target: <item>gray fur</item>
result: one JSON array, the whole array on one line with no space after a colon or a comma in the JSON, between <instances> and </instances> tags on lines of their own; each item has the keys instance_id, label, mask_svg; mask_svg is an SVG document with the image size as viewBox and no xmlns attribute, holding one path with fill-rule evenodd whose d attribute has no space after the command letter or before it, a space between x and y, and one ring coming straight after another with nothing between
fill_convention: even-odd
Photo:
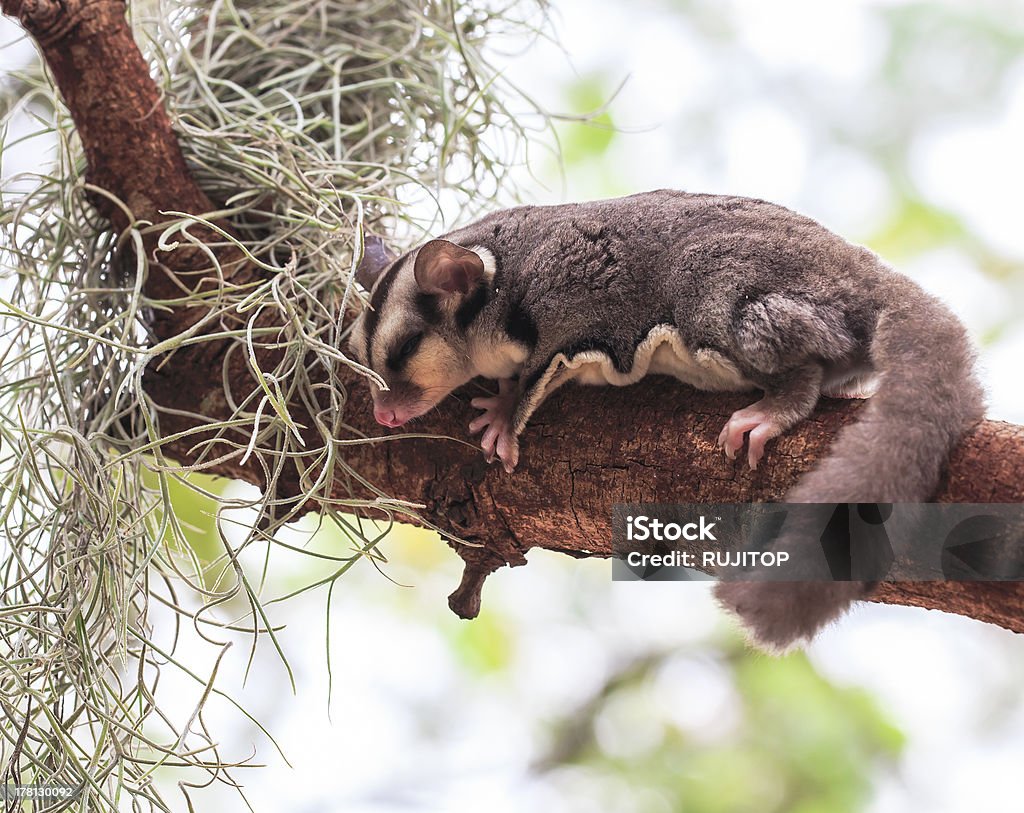
<instances>
[{"instance_id":1,"label":"gray fur","mask_svg":"<svg viewBox=\"0 0 1024 813\"><path fill-rule=\"evenodd\" d=\"M749 199L691 194L664 190L615 200L547 207L524 207L499 212L445 237L461 245L479 244L490 249L499 261L500 289L473 329L504 333L510 306L516 303L534 318L540 337L520 377L526 380L545 367L555 352L584 343L598 343L613 349L627 365L633 350L656 324L674 324L690 348L712 348L731 359L755 383L765 389L810 357L834 366L869 352L866 340L884 306L886 282L896 276L868 250L848 244L813 221L774 204Z\"/></svg>"},{"instance_id":2,"label":"gray fur","mask_svg":"<svg viewBox=\"0 0 1024 813\"><path fill-rule=\"evenodd\" d=\"M510 422L516 435L538 401L534 389L559 353L567 359L595 349L610 357L617 371L629 371L638 348L656 326L671 325L690 352L719 360L738 372L736 379L763 390L766 397L754 406L772 417L774 435L809 415L822 391L844 393L860 389L871 374L880 373L881 385L858 421L842 430L830 455L803 478L786 499L795 502L914 502L931 497L951 448L967 427L983 416L982 394L973 374L974 356L963 327L945 307L863 247L850 244L807 217L760 200L662 190L619 199L545 207L521 207L498 212L444 237L460 246L487 248L497 262L468 324L457 324L454 315L462 299L442 309L443 323L436 326L470 359L474 348L514 348L517 413ZM760 582L719 584L719 598L742 618L756 641L769 648L783 648L812 634L868 591L868 585L788 584ZM414 252L399 261L398 278L410 276ZM398 307L409 308L407 294L393 298Z\"/></svg>"}]
</instances>

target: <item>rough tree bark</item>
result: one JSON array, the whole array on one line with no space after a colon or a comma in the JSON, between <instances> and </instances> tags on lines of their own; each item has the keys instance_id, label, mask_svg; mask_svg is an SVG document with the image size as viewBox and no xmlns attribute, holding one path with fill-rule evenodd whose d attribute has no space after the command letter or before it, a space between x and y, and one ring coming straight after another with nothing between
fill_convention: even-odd
<instances>
[{"instance_id":1,"label":"rough tree bark","mask_svg":"<svg viewBox=\"0 0 1024 813\"><path fill-rule=\"evenodd\" d=\"M774 444L763 467L754 473L718 454L713 443L726 417L750 397L701 394L669 379L650 379L629 389L564 388L541 409L524 436L524 460L514 477L484 463L476 449L450 441L417 439L347 447L349 465L389 494L425 504L424 517L475 545L455 545L467 565L463 581L449 599L453 611L466 618L478 613L483 579L503 564L520 565L531 548L540 547L577 557L610 556L610 506L623 501L734 502L777 499L824 453L838 428L857 416L858 403L826 401L809 421ZM208 212L214 208L188 171L158 92L126 23L124 0L2 0L3 12L19 20L37 42L71 112L85 148L90 181L126 201L136 218L161 223L161 210ZM1024 428L987 420L968 434L953 455L938 501L1024 503ZM218 370L224 348L211 341L184 348L148 371L144 386L162 410L160 427L165 436L192 427L180 412L202 413L218 420L228 417L219 376L196 376L196 370ZM884 584L872 600L952 611L1024 633L1024 583L930 583ZM160 268L144 282L145 295L165 300L214 283L202 253L192 247L159 254ZM422 421L422 430L465 438L471 412L465 392ZM349 399L347 414L357 435L376 436L365 385L353 375L342 375ZM182 308L155 314L150 326L158 340L174 335L202 316L200 308ZM223 285L239 285L256 278L258 272L222 245L215 246L225 270ZM261 472L240 465L237 456L210 469L215 473L261 485ZM97 195L95 205L119 231L130 224L123 210ZM251 388L250 373L241 357L228 373L240 392ZM184 462L190 459L186 444L170 442L165 453ZM292 413L299 424L313 425L302 405L294 404ZM294 472L280 483L285 494L298 494ZM353 483L335 482L338 497L351 495ZM146 239L146 250L155 258L155 231ZM203 235L213 245L215 234Z\"/></svg>"}]
</instances>

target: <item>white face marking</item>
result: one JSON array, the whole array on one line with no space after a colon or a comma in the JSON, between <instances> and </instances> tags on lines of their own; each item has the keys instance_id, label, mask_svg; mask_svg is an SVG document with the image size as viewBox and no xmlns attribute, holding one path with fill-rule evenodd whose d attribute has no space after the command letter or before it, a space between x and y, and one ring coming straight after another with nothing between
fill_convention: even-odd
<instances>
[{"instance_id":1,"label":"white face marking","mask_svg":"<svg viewBox=\"0 0 1024 813\"><path fill-rule=\"evenodd\" d=\"M409 330L410 317L414 310L415 296L418 290L410 269L402 268L394 281L382 308L372 339L370 366L377 372L384 375L388 350L405 338Z\"/></svg>"},{"instance_id":2,"label":"white face marking","mask_svg":"<svg viewBox=\"0 0 1024 813\"><path fill-rule=\"evenodd\" d=\"M364 314L360 314L352 328L349 338L349 350L356 360L365 366L367 364L365 340L365 318Z\"/></svg>"}]
</instances>

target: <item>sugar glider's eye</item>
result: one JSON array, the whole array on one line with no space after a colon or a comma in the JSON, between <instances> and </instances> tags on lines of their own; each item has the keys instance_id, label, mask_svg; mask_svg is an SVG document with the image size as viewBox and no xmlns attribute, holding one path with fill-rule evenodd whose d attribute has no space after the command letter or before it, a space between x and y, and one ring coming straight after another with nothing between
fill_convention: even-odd
<instances>
[{"instance_id":1,"label":"sugar glider's eye","mask_svg":"<svg viewBox=\"0 0 1024 813\"><path fill-rule=\"evenodd\" d=\"M415 353L421 342L424 336L423 332L419 332L408 336L400 345L393 345L389 351L387 358L387 364L390 369L397 371L401 369L409 358Z\"/></svg>"},{"instance_id":2,"label":"sugar glider's eye","mask_svg":"<svg viewBox=\"0 0 1024 813\"><path fill-rule=\"evenodd\" d=\"M399 351L398 360L401 361L410 357L418 348L423 337L423 333L421 332L411 336L404 342Z\"/></svg>"}]
</instances>

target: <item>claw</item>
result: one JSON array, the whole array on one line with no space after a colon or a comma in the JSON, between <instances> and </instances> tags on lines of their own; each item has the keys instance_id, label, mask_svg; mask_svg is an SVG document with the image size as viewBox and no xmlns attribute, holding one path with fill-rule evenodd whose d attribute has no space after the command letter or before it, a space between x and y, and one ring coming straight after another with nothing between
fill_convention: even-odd
<instances>
[{"instance_id":1,"label":"claw","mask_svg":"<svg viewBox=\"0 0 1024 813\"><path fill-rule=\"evenodd\" d=\"M518 462L519 456L518 441L511 432L500 434L497 443L497 450L498 456L502 461L506 472L511 474L514 470Z\"/></svg>"},{"instance_id":2,"label":"claw","mask_svg":"<svg viewBox=\"0 0 1024 813\"><path fill-rule=\"evenodd\" d=\"M744 444L745 437L749 432L747 458L749 467L754 471L763 456L767 441L781 434L783 428L773 417L770 412L760 409L757 403L750 407L736 411L727 422L716 442L730 460L734 460Z\"/></svg>"},{"instance_id":3,"label":"claw","mask_svg":"<svg viewBox=\"0 0 1024 813\"><path fill-rule=\"evenodd\" d=\"M471 399L471 405L485 411L470 422L469 429L472 435L484 430L480 443L487 463L493 463L496 459L500 459L506 471L512 473L519 460L518 440L512 429L511 419L515 408L516 398L511 381L501 381L500 392L498 396Z\"/></svg>"}]
</instances>

